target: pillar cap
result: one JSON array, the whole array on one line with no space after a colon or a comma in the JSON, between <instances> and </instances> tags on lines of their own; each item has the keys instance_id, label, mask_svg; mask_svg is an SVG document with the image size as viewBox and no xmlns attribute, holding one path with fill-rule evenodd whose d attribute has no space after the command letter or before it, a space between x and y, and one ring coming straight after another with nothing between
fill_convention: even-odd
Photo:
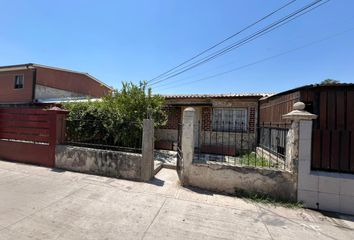
<instances>
[{"instance_id":1,"label":"pillar cap","mask_svg":"<svg viewBox=\"0 0 354 240\"><path fill-rule=\"evenodd\" d=\"M287 119L295 121L304 120L312 120L317 118L317 115L310 113L304 110L305 108L305 104L302 102L296 102L293 106L293 111L283 115L283 119Z\"/></svg>"},{"instance_id":2,"label":"pillar cap","mask_svg":"<svg viewBox=\"0 0 354 240\"><path fill-rule=\"evenodd\" d=\"M304 110L305 108L305 104L302 102L296 102L295 104L294 102L293 109L294 110Z\"/></svg>"}]
</instances>

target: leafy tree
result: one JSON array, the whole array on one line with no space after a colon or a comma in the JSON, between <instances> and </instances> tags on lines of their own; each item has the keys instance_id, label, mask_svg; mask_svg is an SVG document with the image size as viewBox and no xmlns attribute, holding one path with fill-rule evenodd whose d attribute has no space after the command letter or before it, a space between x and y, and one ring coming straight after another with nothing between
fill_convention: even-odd
<instances>
[{"instance_id":1,"label":"leafy tree","mask_svg":"<svg viewBox=\"0 0 354 240\"><path fill-rule=\"evenodd\" d=\"M340 81L332 79L327 79L323 80L320 84L321 85L331 85L340 84Z\"/></svg>"},{"instance_id":2,"label":"leafy tree","mask_svg":"<svg viewBox=\"0 0 354 240\"><path fill-rule=\"evenodd\" d=\"M164 97L157 95L152 95L145 82L141 82L137 85L131 82L123 82L121 90L114 90L109 94L103 97L101 101L73 102L64 104L64 108L70 111L67 120L68 131L67 132L69 140L83 142L129 147L141 147L142 126L143 119L152 118L156 127L166 124L167 120L167 116L163 110L164 102Z\"/></svg>"}]
</instances>

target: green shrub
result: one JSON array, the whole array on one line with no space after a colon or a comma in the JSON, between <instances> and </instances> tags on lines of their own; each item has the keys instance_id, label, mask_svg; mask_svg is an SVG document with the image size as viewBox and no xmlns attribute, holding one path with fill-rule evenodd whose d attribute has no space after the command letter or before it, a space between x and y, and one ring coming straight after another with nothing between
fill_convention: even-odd
<instances>
[{"instance_id":1,"label":"green shrub","mask_svg":"<svg viewBox=\"0 0 354 240\"><path fill-rule=\"evenodd\" d=\"M141 142L143 119L150 118L154 119L154 123L156 127L166 124L167 116L163 110L164 102L164 97L157 95L152 95L150 89L146 90L146 83L142 82L137 85L131 83L122 83L122 90L114 90L109 94L103 97L101 101L73 102L63 104L64 108L70 111L67 120L67 134L68 140L81 142L110 145L129 147L141 147Z\"/></svg>"}]
</instances>

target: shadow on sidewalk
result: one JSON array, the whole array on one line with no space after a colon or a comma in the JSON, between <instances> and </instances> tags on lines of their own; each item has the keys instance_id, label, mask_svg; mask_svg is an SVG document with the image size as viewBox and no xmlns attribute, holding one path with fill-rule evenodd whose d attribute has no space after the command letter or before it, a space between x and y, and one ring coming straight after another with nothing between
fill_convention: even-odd
<instances>
[{"instance_id":1,"label":"shadow on sidewalk","mask_svg":"<svg viewBox=\"0 0 354 240\"><path fill-rule=\"evenodd\" d=\"M165 182L165 181L158 178L154 177L154 179L147 182L149 184L150 184L161 187L164 186Z\"/></svg>"}]
</instances>

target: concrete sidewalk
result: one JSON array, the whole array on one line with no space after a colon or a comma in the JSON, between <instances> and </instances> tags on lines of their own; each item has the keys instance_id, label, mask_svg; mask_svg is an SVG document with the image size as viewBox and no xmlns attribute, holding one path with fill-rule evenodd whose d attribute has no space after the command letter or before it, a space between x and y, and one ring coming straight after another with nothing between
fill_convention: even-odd
<instances>
[{"instance_id":1,"label":"concrete sidewalk","mask_svg":"<svg viewBox=\"0 0 354 240\"><path fill-rule=\"evenodd\" d=\"M327 217L318 212L304 209L289 209L253 203L236 198L190 189L181 188L178 184L178 179L174 170L162 169L152 183L142 183L89 175L0 161L0 239L14 239L18 240L39 239L47 240L52 239L163 239L304 239L354 239L354 220Z\"/></svg>"}]
</instances>

